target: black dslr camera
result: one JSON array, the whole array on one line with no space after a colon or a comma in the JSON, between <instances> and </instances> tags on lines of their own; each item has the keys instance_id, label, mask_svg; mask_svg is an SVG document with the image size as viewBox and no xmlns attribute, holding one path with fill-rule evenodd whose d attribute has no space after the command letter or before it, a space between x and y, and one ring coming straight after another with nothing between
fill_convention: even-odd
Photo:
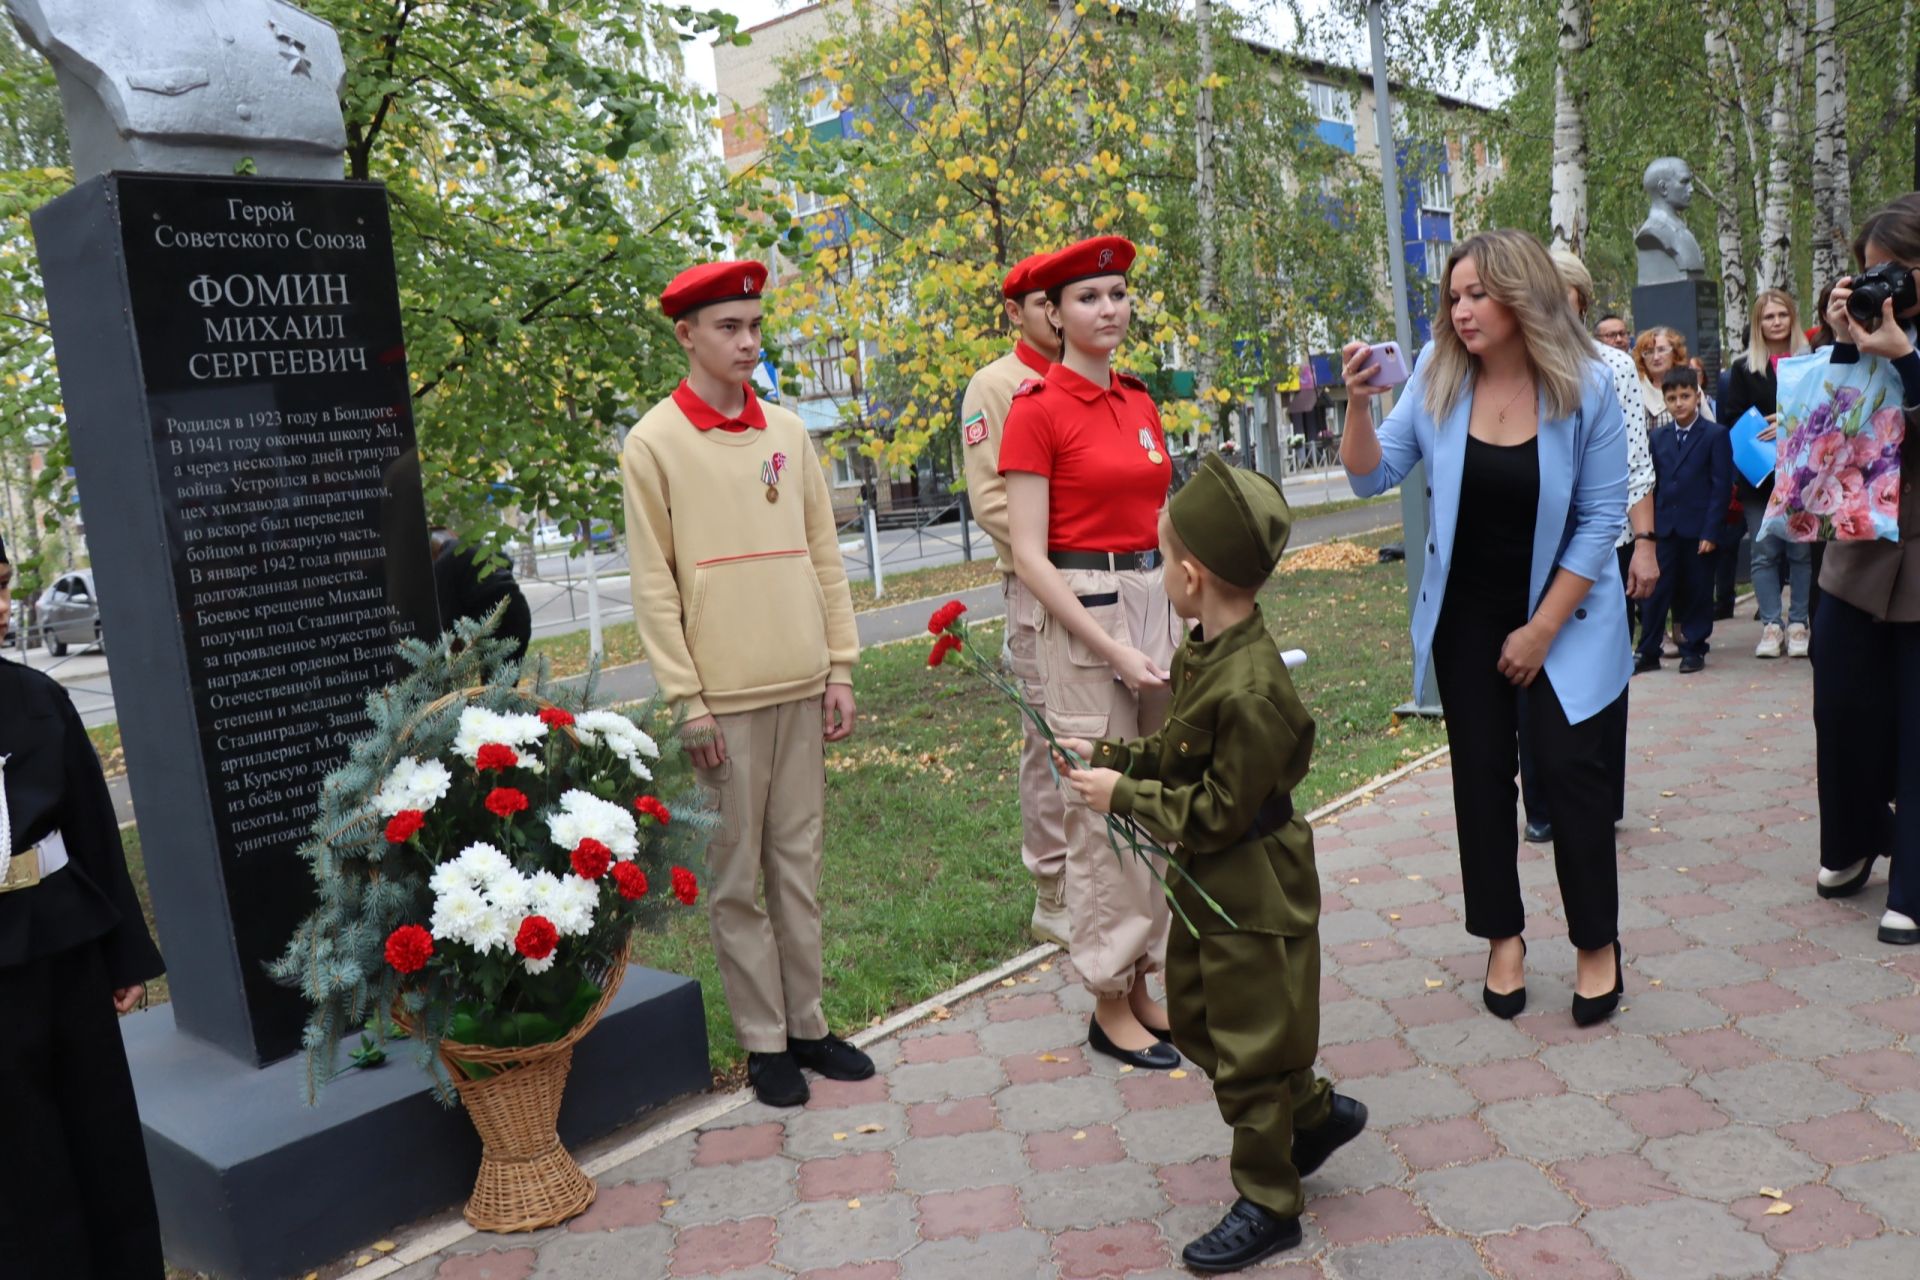
<instances>
[{"instance_id":1,"label":"black dslr camera","mask_svg":"<svg viewBox=\"0 0 1920 1280\"><path fill-rule=\"evenodd\" d=\"M1916 291L1916 284L1912 271L1894 262L1888 261L1877 264L1853 277L1847 308L1853 320L1864 325L1870 331L1877 326L1885 301L1892 299L1896 316L1910 310L1920 299Z\"/></svg>"}]
</instances>

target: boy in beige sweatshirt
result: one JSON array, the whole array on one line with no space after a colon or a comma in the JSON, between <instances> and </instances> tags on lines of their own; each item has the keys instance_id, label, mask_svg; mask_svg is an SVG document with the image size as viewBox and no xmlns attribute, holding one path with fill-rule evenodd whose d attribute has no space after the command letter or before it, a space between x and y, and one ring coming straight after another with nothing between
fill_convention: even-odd
<instances>
[{"instance_id":1,"label":"boy in beige sweatshirt","mask_svg":"<svg viewBox=\"0 0 1920 1280\"><path fill-rule=\"evenodd\" d=\"M826 479L808 433L797 415L757 400L748 380L759 359L764 265L754 262L714 262L680 273L660 301L690 362L686 380L642 418L626 438L622 461L635 618L658 688L687 714L682 738L704 784L717 794L721 822L707 850L711 934L728 1003L756 1095L769 1106L798 1106L810 1096L802 1066L833 1079L859 1080L874 1072L868 1056L830 1033L821 1007L822 951L817 887L821 876L825 743L850 737L856 715L850 675L858 653L857 632ZM763 876L766 907L755 900Z\"/></svg>"}]
</instances>

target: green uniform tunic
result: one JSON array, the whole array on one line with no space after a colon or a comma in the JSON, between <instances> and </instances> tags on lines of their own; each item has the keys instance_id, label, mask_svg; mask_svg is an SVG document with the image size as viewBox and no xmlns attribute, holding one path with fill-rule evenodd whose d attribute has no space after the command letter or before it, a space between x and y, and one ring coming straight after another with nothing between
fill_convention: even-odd
<instances>
[{"instance_id":1,"label":"green uniform tunic","mask_svg":"<svg viewBox=\"0 0 1920 1280\"><path fill-rule=\"evenodd\" d=\"M1092 764L1123 773L1113 793L1113 811L1130 816L1163 845L1234 921L1221 920L1180 877L1172 877L1177 899L1200 933L1197 939L1178 923L1170 933L1166 968L1168 1009L1176 1047L1211 1076L1222 1117L1235 1129L1230 1166L1239 1194L1279 1216L1295 1216L1302 1210L1300 1179L1291 1162L1293 1134L1326 1122L1332 1089L1312 1072L1319 1029L1319 889L1310 826L1284 802L1307 773L1315 728L1256 609L1251 617L1211 638L1184 642L1171 664L1173 699L1165 729L1147 739L1097 743Z\"/></svg>"}]
</instances>

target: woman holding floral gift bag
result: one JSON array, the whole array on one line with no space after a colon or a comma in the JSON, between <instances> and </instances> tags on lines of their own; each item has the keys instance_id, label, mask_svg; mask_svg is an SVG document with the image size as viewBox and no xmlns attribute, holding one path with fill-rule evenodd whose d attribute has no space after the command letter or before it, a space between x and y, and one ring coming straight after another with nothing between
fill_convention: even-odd
<instances>
[{"instance_id":1,"label":"woman holding floral gift bag","mask_svg":"<svg viewBox=\"0 0 1920 1280\"><path fill-rule=\"evenodd\" d=\"M1168 669L1179 628L1162 588L1157 519L1172 477L1158 410L1141 381L1112 369L1113 354L1125 337L1131 311L1127 276L1135 246L1120 236L1088 239L1051 255L1031 270L1032 287L1045 290L1053 323L1064 339L1062 356L1044 377L1020 388L1008 413L999 464L1006 479L1013 562L1039 631L1038 660L1048 722L1057 734L1088 739L1140 736L1159 727L1169 702ZM1111 850L1103 817L1072 798L1066 808L1066 898L1073 965L1098 1000L1089 1030L1090 1047L1133 1066L1163 1070L1177 1066L1164 1007L1149 994L1144 979L1163 966L1170 910L1149 866Z\"/></svg>"},{"instance_id":2,"label":"woman holding floral gift bag","mask_svg":"<svg viewBox=\"0 0 1920 1280\"><path fill-rule=\"evenodd\" d=\"M1920 307L1909 272L1920 270L1920 191L1898 198L1866 220L1853 245L1861 275L1838 281L1825 316L1837 339L1830 358L1834 365L1851 364L1863 354L1889 360L1901 383L1901 413L1877 412L1872 419L1873 442L1898 455L1899 469L1883 472L1869 488L1870 503L1897 508L1898 540L1833 541L1823 558L1812 646L1821 838L1820 897L1848 896L1864 888L1878 856L1890 858L1887 908L1877 932L1881 942L1908 945L1920 943L1920 503L1913 491L1920 470L1920 355L1913 340ZM1867 274L1880 275L1888 265L1898 270L1894 279L1873 281L1895 286L1869 321L1848 306Z\"/></svg>"}]
</instances>

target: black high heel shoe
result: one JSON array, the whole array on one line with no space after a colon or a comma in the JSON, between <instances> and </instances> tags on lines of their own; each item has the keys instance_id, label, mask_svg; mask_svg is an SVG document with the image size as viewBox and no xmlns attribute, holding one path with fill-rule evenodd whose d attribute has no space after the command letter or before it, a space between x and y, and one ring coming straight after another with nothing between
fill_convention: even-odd
<instances>
[{"instance_id":1,"label":"black high heel shoe","mask_svg":"<svg viewBox=\"0 0 1920 1280\"><path fill-rule=\"evenodd\" d=\"M1576 993L1572 998L1571 1013L1577 1026L1584 1027L1593 1025L1607 1018L1617 1009L1624 991L1624 979L1621 944L1617 939L1613 946L1615 958L1616 979L1613 991L1597 997L1586 997Z\"/></svg>"},{"instance_id":2,"label":"black high heel shoe","mask_svg":"<svg viewBox=\"0 0 1920 1280\"><path fill-rule=\"evenodd\" d=\"M1528 998L1524 983L1516 991L1505 993L1495 993L1489 985L1483 984L1483 1002L1488 1011L1505 1020L1511 1020L1524 1010ZM1521 938L1524 962L1526 951L1525 939ZM1488 963L1489 974L1491 966L1491 951Z\"/></svg>"}]
</instances>

